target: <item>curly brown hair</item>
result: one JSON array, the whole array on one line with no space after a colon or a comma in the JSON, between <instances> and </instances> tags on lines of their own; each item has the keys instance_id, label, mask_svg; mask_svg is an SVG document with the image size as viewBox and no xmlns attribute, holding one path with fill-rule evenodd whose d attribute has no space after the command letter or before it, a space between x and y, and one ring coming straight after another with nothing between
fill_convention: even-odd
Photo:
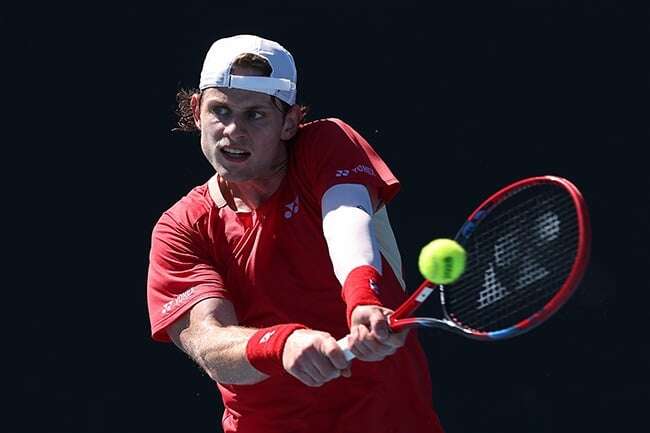
<instances>
[{"instance_id":1,"label":"curly brown hair","mask_svg":"<svg viewBox=\"0 0 650 433\"><path fill-rule=\"evenodd\" d=\"M172 131L191 132L198 132L199 130L195 124L191 104L191 99L194 94L202 94L201 90L196 88L186 89L181 88L176 95L177 108L175 112L178 117L177 127L172 129ZM241 55L233 62L233 66L237 66L251 68L262 74L262 76L270 76L272 71L271 67L266 59L257 55L250 53L246 53ZM286 114L291 107L290 105L274 96L271 96L274 103L281 112ZM300 124L304 122L308 111L308 107L303 105L299 105L300 110L302 115Z\"/></svg>"}]
</instances>

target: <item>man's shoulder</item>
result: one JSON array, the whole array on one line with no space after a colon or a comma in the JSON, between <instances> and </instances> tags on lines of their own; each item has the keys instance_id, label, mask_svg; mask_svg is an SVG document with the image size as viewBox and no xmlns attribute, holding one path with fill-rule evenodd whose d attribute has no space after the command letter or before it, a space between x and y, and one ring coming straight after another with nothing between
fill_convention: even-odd
<instances>
[{"instance_id":1,"label":"man's shoulder","mask_svg":"<svg viewBox=\"0 0 650 433\"><path fill-rule=\"evenodd\" d=\"M349 144L364 141L360 134L346 122L338 118L325 118L313 121L301 125L294 145L296 152L300 155L308 155L307 157L321 156L330 152L327 151L336 151Z\"/></svg>"},{"instance_id":2,"label":"man's shoulder","mask_svg":"<svg viewBox=\"0 0 650 433\"><path fill-rule=\"evenodd\" d=\"M329 117L311 121L300 126L300 135L304 138L312 138L321 134L336 134L354 132L354 129L342 119L333 117Z\"/></svg>"}]
</instances>

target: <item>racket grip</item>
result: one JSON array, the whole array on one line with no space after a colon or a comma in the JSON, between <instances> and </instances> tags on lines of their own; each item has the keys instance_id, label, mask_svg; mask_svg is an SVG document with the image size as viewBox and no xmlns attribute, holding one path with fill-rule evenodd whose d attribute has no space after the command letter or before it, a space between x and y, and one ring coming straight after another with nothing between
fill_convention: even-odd
<instances>
[{"instance_id":1,"label":"racket grip","mask_svg":"<svg viewBox=\"0 0 650 433\"><path fill-rule=\"evenodd\" d=\"M350 351L348 341L348 337L350 336L346 336L337 341L337 343L342 350L347 361L352 361L355 357L355 355Z\"/></svg>"}]
</instances>

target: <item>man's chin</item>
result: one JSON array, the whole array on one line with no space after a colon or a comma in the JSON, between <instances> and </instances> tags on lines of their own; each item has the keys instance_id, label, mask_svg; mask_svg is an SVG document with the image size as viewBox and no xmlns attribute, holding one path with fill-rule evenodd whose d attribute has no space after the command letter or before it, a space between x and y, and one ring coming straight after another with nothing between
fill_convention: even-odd
<instances>
[{"instance_id":1,"label":"man's chin","mask_svg":"<svg viewBox=\"0 0 650 433\"><path fill-rule=\"evenodd\" d=\"M224 180L235 183L248 181L252 178L244 173L243 173L227 169L223 167L218 167L216 171L219 176Z\"/></svg>"}]
</instances>

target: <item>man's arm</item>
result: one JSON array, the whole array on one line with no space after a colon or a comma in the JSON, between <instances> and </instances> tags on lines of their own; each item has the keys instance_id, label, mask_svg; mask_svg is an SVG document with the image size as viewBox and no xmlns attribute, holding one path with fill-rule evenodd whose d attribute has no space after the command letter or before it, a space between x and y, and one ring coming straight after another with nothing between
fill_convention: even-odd
<instances>
[{"instance_id":1,"label":"man's arm","mask_svg":"<svg viewBox=\"0 0 650 433\"><path fill-rule=\"evenodd\" d=\"M251 384L259 382L268 377L264 374L258 371L248 362L245 356L245 351L248 340L257 330L238 326L234 308L231 302L217 298L209 298L198 303L170 326L167 332L174 344L190 356L215 382L235 384Z\"/></svg>"},{"instance_id":2,"label":"man's arm","mask_svg":"<svg viewBox=\"0 0 650 433\"><path fill-rule=\"evenodd\" d=\"M256 334L259 330L239 326L233 305L230 301L217 298L208 298L198 303L169 327L168 333L173 342L193 359L214 381L224 384L254 384L262 381L270 376L253 367L247 356L247 348L250 338ZM292 332L286 340L280 361L284 370L309 386L319 386L342 375L349 376L349 365L333 337L327 333L304 329L300 329Z\"/></svg>"},{"instance_id":3,"label":"man's arm","mask_svg":"<svg viewBox=\"0 0 650 433\"><path fill-rule=\"evenodd\" d=\"M375 202L364 185L358 184L338 184L326 191L322 199L323 229L334 271L345 293L351 283L350 279L357 279L361 273L365 279L368 269L374 269L376 277L382 275L381 259L378 243L372 228L372 216L375 211ZM393 353L404 344L408 330L396 334L390 333L386 316L392 311L377 305L365 305L363 301L352 306L347 299L349 313L350 335L348 341L351 350L357 358L366 361L378 361ZM372 301L372 294L367 300Z\"/></svg>"}]
</instances>

